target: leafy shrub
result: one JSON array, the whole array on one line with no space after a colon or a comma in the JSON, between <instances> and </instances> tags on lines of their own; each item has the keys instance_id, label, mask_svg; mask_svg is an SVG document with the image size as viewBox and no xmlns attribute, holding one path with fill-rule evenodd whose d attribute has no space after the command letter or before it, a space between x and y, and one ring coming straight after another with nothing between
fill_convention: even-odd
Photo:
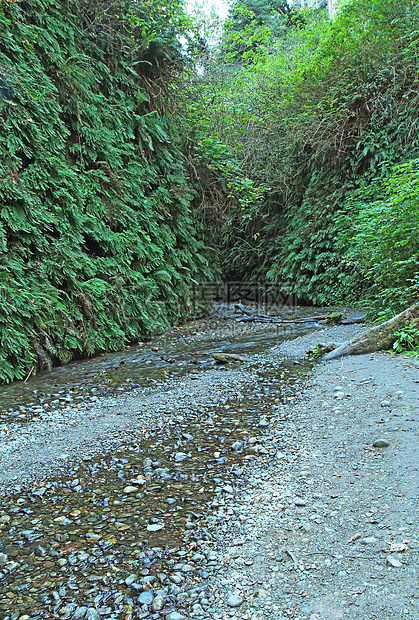
<instances>
[{"instance_id":1,"label":"leafy shrub","mask_svg":"<svg viewBox=\"0 0 419 620\"><path fill-rule=\"evenodd\" d=\"M370 284L370 294L373 295L378 309L383 306L388 307L390 313L411 305L419 296L419 158L394 168L392 174L384 180L377 179L368 190L363 190L351 202L351 208L357 215L353 220L347 240L350 248L350 257L362 274ZM380 199L371 201L376 195L381 195Z\"/></svg>"},{"instance_id":2,"label":"leafy shrub","mask_svg":"<svg viewBox=\"0 0 419 620\"><path fill-rule=\"evenodd\" d=\"M407 351L417 351L419 354L419 329L417 325L411 324L394 334L397 339L393 344L393 348L397 353L401 353Z\"/></svg>"}]
</instances>

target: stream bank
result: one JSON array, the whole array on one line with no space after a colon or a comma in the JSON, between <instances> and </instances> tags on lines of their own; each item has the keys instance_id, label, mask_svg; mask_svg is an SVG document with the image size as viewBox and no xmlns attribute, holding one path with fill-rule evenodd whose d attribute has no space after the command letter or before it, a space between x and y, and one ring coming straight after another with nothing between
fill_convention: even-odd
<instances>
[{"instance_id":1,"label":"stream bank","mask_svg":"<svg viewBox=\"0 0 419 620\"><path fill-rule=\"evenodd\" d=\"M294 455L280 454L257 462L252 468L247 483L220 513L228 525L216 525L222 532L225 568L211 583L220 594L218 612L211 616L216 619L243 620L390 620L419 618L419 375L417 362L384 353L343 358L317 366L307 379L300 399L278 408L278 417L273 429L294 448ZM342 326L302 337L279 346L276 353L300 355L318 341L345 341L348 333ZM238 514L242 521L237 537L238 520L232 514Z\"/></svg>"},{"instance_id":2,"label":"stream bank","mask_svg":"<svg viewBox=\"0 0 419 620\"><path fill-rule=\"evenodd\" d=\"M279 347L265 333L259 343L263 351L255 352L255 328L244 327L242 348L247 349L247 363L219 368L211 363L144 388L89 398L89 402L67 403L59 410L60 420L42 413L16 423L13 449L2 450L2 480L0 569L2 582L0 619L56 618L68 619L203 618L312 618L414 618L417 541L412 531L417 503L411 485L401 491L394 482L407 465L414 477L414 460L407 461L398 436L407 439L413 456L417 440L417 390L417 372L409 362L380 355L339 361L311 370L302 359L306 349L326 337L343 341L364 329L350 325L283 337ZM392 416L380 402L389 402L399 412L397 430L382 430L392 441L386 452L371 446L378 419ZM365 581L389 575L390 607L376 607L369 595L378 589L357 584L365 568ZM377 561L354 560L357 569L347 570L341 546L357 533L355 555L373 551ZM377 548L381 541L376 530L397 539L409 536L408 550L383 555ZM209 351L205 327L192 326L184 339ZM375 486L388 455L396 457L384 465L395 491L383 495ZM340 580L352 591L364 589L353 604L343 599L343 589L334 585ZM397 520L393 513L405 503L411 525ZM223 350L233 347L231 335L224 340L217 325L218 344ZM363 593L372 613L357 605ZM383 508L376 526L368 521L376 517L377 504ZM391 615L406 605L411 616ZM167 358L168 341L157 344ZM398 588L393 576L404 580L405 590ZM401 388L389 385L392 372ZM387 556L394 556L397 566L387 565ZM34 428L46 429L52 425L47 437ZM400 537L390 533L399 525Z\"/></svg>"}]
</instances>

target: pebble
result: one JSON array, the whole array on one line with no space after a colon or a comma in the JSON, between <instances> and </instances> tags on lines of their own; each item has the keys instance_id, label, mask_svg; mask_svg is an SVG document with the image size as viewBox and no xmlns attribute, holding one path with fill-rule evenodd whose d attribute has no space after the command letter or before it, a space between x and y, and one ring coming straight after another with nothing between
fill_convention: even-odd
<instances>
[{"instance_id":1,"label":"pebble","mask_svg":"<svg viewBox=\"0 0 419 620\"><path fill-rule=\"evenodd\" d=\"M231 450L236 452L240 450L243 446L244 445L242 441L236 440L231 446Z\"/></svg>"},{"instance_id":2,"label":"pebble","mask_svg":"<svg viewBox=\"0 0 419 620\"><path fill-rule=\"evenodd\" d=\"M124 493L132 493L138 491L138 487L134 486L127 486L123 489Z\"/></svg>"},{"instance_id":3,"label":"pebble","mask_svg":"<svg viewBox=\"0 0 419 620\"><path fill-rule=\"evenodd\" d=\"M180 462L188 458L188 455L186 453L182 452L179 452L175 454L175 460L176 462Z\"/></svg>"},{"instance_id":4,"label":"pebble","mask_svg":"<svg viewBox=\"0 0 419 620\"><path fill-rule=\"evenodd\" d=\"M302 507L306 506L306 504L305 500L299 497L295 497L294 501L294 505L297 506Z\"/></svg>"},{"instance_id":5,"label":"pebble","mask_svg":"<svg viewBox=\"0 0 419 620\"><path fill-rule=\"evenodd\" d=\"M148 524L147 527L147 531L152 532L156 532L161 530L164 529L164 525L160 524Z\"/></svg>"},{"instance_id":6,"label":"pebble","mask_svg":"<svg viewBox=\"0 0 419 620\"><path fill-rule=\"evenodd\" d=\"M87 607L85 607L84 606L76 609L74 614L72 620L84 620L85 617L87 612Z\"/></svg>"},{"instance_id":7,"label":"pebble","mask_svg":"<svg viewBox=\"0 0 419 620\"><path fill-rule=\"evenodd\" d=\"M125 584L128 586L132 585L136 580L137 579L137 575L133 574L126 579L125 580Z\"/></svg>"},{"instance_id":8,"label":"pebble","mask_svg":"<svg viewBox=\"0 0 419 620\"><path fill-rule=\"evenodd\" d=\"M153 593L151 590L147 590L143 592L138 596L137 602L142 605L151 605L153 601L154 597Z\"/></svg>"},{"instance_id":9,"label":"pebble","mask_svg":"<svg viewBox=\"0 0 419 620\"><path fill-rule=\"evenodd\" d=\"M178 574L174 574L170 576L170 580L174 583L176 584L180 584L183 580L183 578Z\"/></svg>"},{"instance_id":10,"label":"pebble","mask_svg":"<svg viewBox=\"0 0 419 620\"><path fill-rule=\"evenodd\" d=\"M93 608L88 608L87 611L85 618L85 620L101 620L100 617L99 613Z\"/></svg>"},{"instance_id":11,"label":"pebble","mask_svg":"<svg viewBox=\"0 0 419 620\"><path fill-rule=\"evenodd\" d=\"M360 540L361 543L365 545L373 544L377 542L377 538L376 538L372 536L370 537L366 537Z\"/></svg>"},{"instance_id":12,"label":"pebble","mask_svg":"<svg viewBox=\"0 0 419 620\"><path fill-rule=\"evenodd\" d=\"M186 620L186 616L183 615L175 611L170 613L166 616L166 620Z\"/></svg>"},{"instance_id":13,"label":"pebble","mask_svg":"<svg viewBox=\"0 0 419 620\"><path fill-rule=\"evenodd\" d=\"M399 568L403 566L403 565L400 561L395 558L391 557L393 556L388 556L386 559L386 561L387 565L388 565L395 568Z\"/></svg>"},{"instance_id":14,"label":"pebble","mask_svg":"<svg viewBox=\"0 0 419 620\"><path fill-rule=\"evenodd\" d=\"M154 599L152 604L152 608L154 612L157 612L162 610L164 606L165 602L165 598L163 596L159 595L157 595Z\"/></svg>"},{"instance_id":15,"label":"pebble","mask_svg":"<svg viewBox=\"0 0 419 620\"><path fill-rule=\"evenodd\" d=\"M234 594L232 594L227 597L226 602L226 604L230 607L234 607L232 608L238 607L242 604L244 599L240 595Z\"/></svg>"},{"instance_id":16,"label":"pebble","mask_svg":"<svg viewBox=\"0 0 419 620\"><path fill-rule=\"evenodd\" d=\"M387 407L391 407L391 402L387 400L382 400L380 404L383 408Z\"/></svg>"},{"instance_id":17,"label":"pebble","mask_svg":"<svg viewBox=\"0 0 419 620\"><path fill-rule=\"evenodd\" d=\"M388 447L390 445L388 441L384 439L378 439L373 442L373 447L380 448Z\"/></svg>"}]
</instances>

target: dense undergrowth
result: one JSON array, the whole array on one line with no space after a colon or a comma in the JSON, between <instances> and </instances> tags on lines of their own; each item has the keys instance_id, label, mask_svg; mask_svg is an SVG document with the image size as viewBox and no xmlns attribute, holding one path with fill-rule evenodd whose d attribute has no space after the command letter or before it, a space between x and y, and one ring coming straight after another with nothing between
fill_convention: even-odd
<instances>
[{"instance_id":1,"label":"dense undergrowth","mask_svg":"<svg viewBox=\"0 0 419 620\"><path fill-rule=\"evenodd\" d=\"M287 291L298 292L299 299L318 304L371 303L377 313L389 314L414 302L418 295L419 234L418 160L419 100L419 9L413 0L351 0L344 3L333 22L323 10L307 11L295 28L291 22L275 40L265 13L271 16L274 3L267 0L243 0L234 4L220 45L206 64L206 73L189 88L189 114L203 134L211 134L231 149L246 175L252 178L258 188L265 188L265 199L244 208L233 208L222 232L225 277L279 283ZM256 34L238 61L237 42Z\"/></svg>"},{"instance_id":2,"label":"dense undergrowth","mask_svg":"<svg viewBox=\"0 0 419 620\"><path fill-rule=\"evenodd\" d=\"M0 8L0 246L0 382L24 377L30 369L48 367L56 361L67 362L75 356L120 348L126 343L162 330L195 314L196 307L190 291L195 282L214 279L218 272L216 251L207 244L202 218L196 217L197 197L164 110L182 63L176 36L182 26L180 3L168 1L164 11L150 2L101 3L94 0L73 1L31 0L24 2L2 2Z\"/></svg>"}]
</instances>

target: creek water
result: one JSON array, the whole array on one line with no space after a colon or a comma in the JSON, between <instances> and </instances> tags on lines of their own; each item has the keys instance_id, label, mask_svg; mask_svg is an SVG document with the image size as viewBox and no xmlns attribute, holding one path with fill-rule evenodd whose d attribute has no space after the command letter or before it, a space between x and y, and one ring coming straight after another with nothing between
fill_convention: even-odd
<instances>
[{"instance_id":1,"label":"creek water","mask_svg":"<svg viewBox=\"0 0 419 620\"><path fill-rule=\"evenodd\" d=\"M163 389L167 380L174 381L186 376L214 372L213 351L239 354L248 360L245 365L247 377L238 390L233 384L198 404L192 400L173 410L169 425L156 422L155 427L146 431L134 430L110 452L64 464L61 469L25 485L15 484L2 491L0 498L0 618L4 620L58 618L158 618L182 607L182 593L202 583L217 562L210 557L211 536L207 532L213 513L245 478L247 464L256 458L270 458L263 439L269 434L269 418L277 404L295 398L300 377L309 368L264 355L273 345L307 331L307 326L283 333L261 326L232 329L228 322L203 322L173 332L150 343L136 345L120 352L74 363L16 384L0 388L0 419L15 424L31 424L46 412L88 401L99 406L103 398L128 391L144 393ZM156 610L150 606L155 598L161 596L165 606ZM231 365L215 372L236 372ZM302 316L311 313L304 308Z\"/></svg>"}]
</instances>

